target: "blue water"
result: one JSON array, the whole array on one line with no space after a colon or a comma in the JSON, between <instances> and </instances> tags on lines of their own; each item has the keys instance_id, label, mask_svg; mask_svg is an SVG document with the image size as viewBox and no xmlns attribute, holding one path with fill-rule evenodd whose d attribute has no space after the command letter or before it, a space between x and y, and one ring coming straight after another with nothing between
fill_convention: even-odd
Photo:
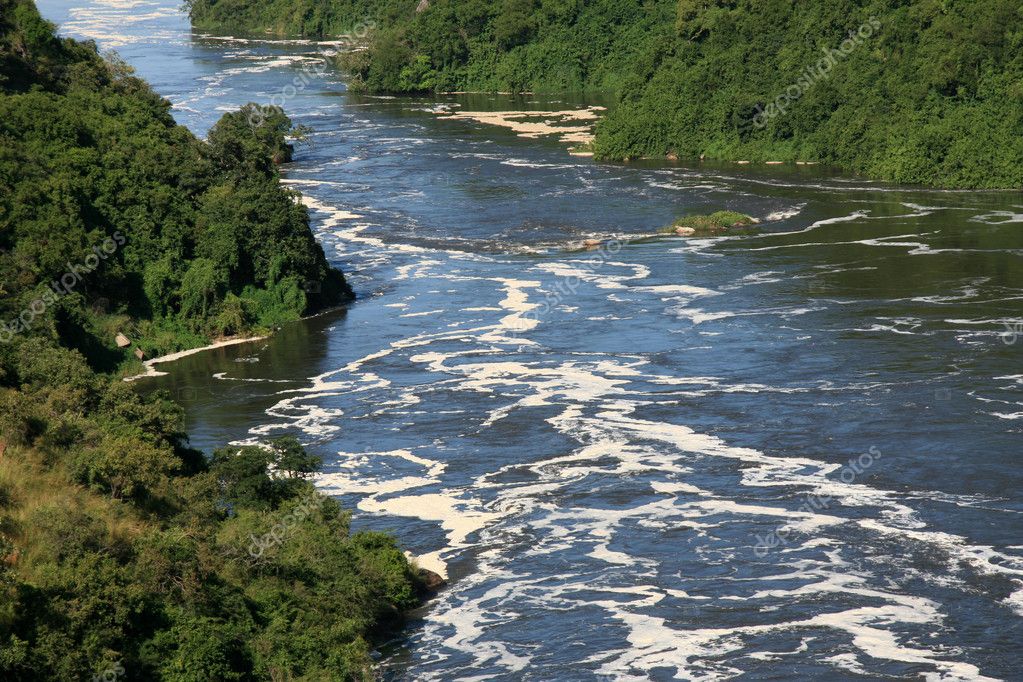
<instances>
[{"instance_id":1,"label":"blue water","mask_svg":"<svg viewBox=\"0 0 1023 682\"><path fill-rule=\"evenodd\" d=\"M423 565L447 573L452 585L417 614L401 637L380 649L382 675L395 679L591 680L596 679L1021 679L1018 650L1023 637L1023 467L1023 198L1017 193L940 192L886 187L812 168L779 170L642 163L610 165L572 156L555 137L524 138L508 128L444 117L443 112L518 109L559 111L603 103L564 98L455 97L403 99L349 96L341 74L330 69L284 102L290 116L313 131L284 174L305 195L327 255L347 272L361 299L352 308L287 327L271 339L186 358L149 385L168 389L187 406L193 443L204 449L294 432L327 462L318 483L355 510L355 526L393 531ZM116 50L172 102L177 119L203 135L222 113L248 101L267 103L332 49L311 43L224 39L192 34L176 3L163 0L45 1L40 8L67 33ZM717 239L660 238L653 233L680 215L723 209L741 210L763 220L758 234Z\"/></svg>"}]
</instances>

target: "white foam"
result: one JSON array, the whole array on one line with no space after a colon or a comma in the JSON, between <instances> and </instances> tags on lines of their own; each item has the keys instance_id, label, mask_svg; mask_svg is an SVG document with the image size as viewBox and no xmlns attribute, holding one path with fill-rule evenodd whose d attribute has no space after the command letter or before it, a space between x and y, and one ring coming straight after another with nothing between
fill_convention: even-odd
<instances>
[{"instance_id":1,"label":"white foam","mask_svg":"<svg viewBox=\"0 0 1023 682\"><path fill-rule=\"evenodd\" d=\"M800 214L807 204L803 203L796 206L772 212L766 215L763 220L765 222L772 222L784 220L794 217Z\"/></svg>"}]
</instances>

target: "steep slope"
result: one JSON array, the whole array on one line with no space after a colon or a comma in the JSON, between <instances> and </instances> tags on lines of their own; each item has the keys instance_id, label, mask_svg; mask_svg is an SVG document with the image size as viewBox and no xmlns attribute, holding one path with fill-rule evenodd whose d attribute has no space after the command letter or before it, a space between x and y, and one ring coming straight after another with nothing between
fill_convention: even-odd
<instances>
[{"instance_id":1,"label":"steep slope","mask_svg":"<svg viewBox=\"0 0 1023 682\"><path fill-rule=\"evenodd\" d=\"M128 330L146 350L171 350L217 335L268 326L350 297L341 273L331 269L310 232L305 211L278 182L274 161L288 154L284 135L291 125L281 113L254 131L244 111L226 116L203 143L172 121L165 103L121 64L98 57L92 45L57 39L28 0L1 0L0 13L0 310L6 323L0 335L0 678L5 680L76 679L233 680L266 679L374 679L369 643L400 621L402 611L418 603L419 580L392 538L376 533L349 534L347 513L317 492L309 479L320 463L288 437L257 447L219 449L210 459L188 447L181 409L164 396L142 397L113 373L137 361L115 342L115 332Z\"/></svg>"},{"instance_id":2,"label":"steep slope","mask_svg":"<svg viewBox=\"0 0 1023 682\"><path fill-rule=\"evenodd\" d=\"M129 349L116 350L115 333L123 330L146 353L175 350L219 336L263 328L348 300L352 294L341 273L331 268L310 230L306 209L280 184L275 162L288 159L290 122L281 112L273 112L259 129L248 125L247 111L225 115L203 143L170 117L169 106L119 61L99 59L92 46L58 39L29 3L6 4L0 29L0 139L0 281L5 289L0 308L3 340L20 333L43 330L85 353L98 369L112 369L130 358Z\"/></svg>"}]
</instances>

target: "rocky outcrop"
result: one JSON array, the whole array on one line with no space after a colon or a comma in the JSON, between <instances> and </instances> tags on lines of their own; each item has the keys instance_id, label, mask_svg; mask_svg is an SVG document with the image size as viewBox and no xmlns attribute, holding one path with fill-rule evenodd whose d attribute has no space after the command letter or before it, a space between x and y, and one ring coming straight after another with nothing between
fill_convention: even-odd
<instances>
[{"instance_id":1,"label":"rocky outcrop","mask_svg":"<svg viewBox=\"0 0 1023 682\"><path fill-rule=\"evenodd\" d=\"M433 596L442 589L447 586L447 581L439 574L426 568L419 568L417 572L417 577L419 581L419 586L420 598L427 599Z\"/></svg>"}]
</instances>

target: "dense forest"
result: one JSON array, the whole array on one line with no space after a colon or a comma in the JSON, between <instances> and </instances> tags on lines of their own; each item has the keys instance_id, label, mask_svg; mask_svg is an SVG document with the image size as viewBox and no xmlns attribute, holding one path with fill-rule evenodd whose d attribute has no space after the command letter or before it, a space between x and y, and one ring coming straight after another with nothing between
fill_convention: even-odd
<instances>
[{"instance_id":1,"label":"dense forest","mask_svg":"<svg viewBox=\"0 0 1023 682\"><path fill-rule=\"evenodd\" d=\"M725 160L819 162L873 178L895 182L970 188L1018 188L1023 186L1023 7L1012 0L808 0L501 0L189 0L195 25L208 29L333 37L368 19L378 23L366 49L346 60L355 85L374 91L590 91L613 95L617 105L597 129L596 154L605 159L671 156Z\"/></svg>"},{"instance_id":2,"label":"dense forest","mask_svg":"<svg viewBox=\"0 0 1023 682\"><path fill-rule=\"evenodd\" d=\"M268 116L260 127L249 126L249 110L225 115L211 130L205 143L171 118L169 105L116 58L101 60L90 45L57 40L28 3L15 3L6 12L1 41L0 132L4 142L0 158L0 281L5 286L0 311L5 337L43 330L83 353L94 367L110 370L132 358L128 349L118 351L113 340L121 331L148 355L193 346L211 338L264 329L349 299L352 293L340 272L331 268L310 229L307 211L280 183L276 164L291 157L290 120L279 110L260 109Z\"/></svg>"},{"instance_id":3,"label":"dense forest","mask_svg":"<svg viewBox=\"0 0 1023 682\"><path fill-rule=\"evenodd\" d=\"M0 332L0 680L153 679L178 681L268 679L373 679L371 645L419 601L420 580L391 537L375 533L349 533L349 515L309 482L320 463L289 436L259 446L223 448L209 457L188 447L181 408L162 395L141 396L118 376L135 362L133 347L153 352L191 346L213 337L265 328L351 297L343 276L329 267L309 228L307 212L279 183L275 163L288 158L290 122L278 111L253 130L246 110L224 116L204 143L171 119L168 105L116 58L100 58L94 45L57 38L29 0L0 0L0 313L5 324ZM116 334L131 336L133 344L119 349Z\"/></svg>"}]
</instances>

